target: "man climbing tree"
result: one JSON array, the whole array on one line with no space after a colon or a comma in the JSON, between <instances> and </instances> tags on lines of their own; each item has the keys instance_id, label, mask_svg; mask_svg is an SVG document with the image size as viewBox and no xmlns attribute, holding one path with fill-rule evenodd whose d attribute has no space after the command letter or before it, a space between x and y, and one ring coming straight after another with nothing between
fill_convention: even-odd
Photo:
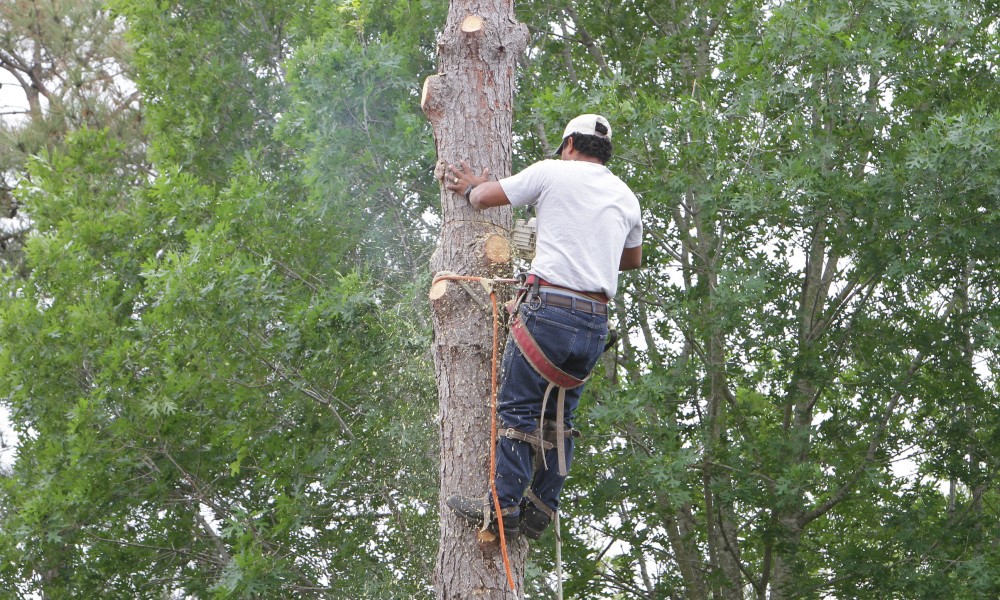
<instances>
[{"instance_id":1,"label":"man climbing tree","mask_svg":"<svg viewBox=\"0 0 1000 600\"><path fill-rule=\"evenodd\" d=\"M501 518L491 513L490 527L497 532L501 521L507 541L522 533L537 540L553 519L572 456L574 431L572 423L585 381L605 347L608 335L607 304L617 291L617 271L638 268L642 259L640 206L632 190L605 166L612 154L611 127L603 116L586 114L573 119L565 129L557 154L562 160L542 160L510 178L490 182L488 171L476 176L466 162L448 167L446 188L462 194L479 210L505 206L534 206L537 211L538 227L536 254L524 286L503 359L504 381L497 400L502 439L498 445L495 484ZM453 494L446 502L457 514L475 525L485 521L484 508L493 505L479 498Z\"/></svg>"}]
</instances>

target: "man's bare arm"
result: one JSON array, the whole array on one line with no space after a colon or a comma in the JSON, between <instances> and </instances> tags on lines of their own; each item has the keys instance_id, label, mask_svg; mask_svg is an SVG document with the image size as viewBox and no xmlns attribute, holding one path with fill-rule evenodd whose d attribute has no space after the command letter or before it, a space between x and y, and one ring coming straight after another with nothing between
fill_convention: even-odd
<instances>
[{"instance_id":1,"label":"man's bare arm","mask_svg":"<svg viewBox=\"0 0 1000 600\"><path fill-rule=\"evenodd\" d=\"M636 269L641 267L642 263L642 245L631 248L624 248L621 256L619 270L623 271Z\"/></svg>"},{"instance_id":2,"label":"man's bare arm","mask_svg":"<svg viewBox=\"0 0 1000 600\"><path fill-rule=\"evenodd\" d=\"M489 181L475 186L470 195L470 204L475 208L481 210L511 204L499 182L495 181Z\"/></svg>"}]
</instances>

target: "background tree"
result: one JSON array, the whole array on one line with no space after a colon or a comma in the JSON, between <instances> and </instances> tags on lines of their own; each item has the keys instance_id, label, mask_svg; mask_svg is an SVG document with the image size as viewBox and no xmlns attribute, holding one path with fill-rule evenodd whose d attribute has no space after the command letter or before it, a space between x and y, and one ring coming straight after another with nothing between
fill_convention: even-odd
<instances>
[{"instance_id":1,"label":"background tree","mask_svg":"<svg viewBox=\"0 0 1000 600\"><path fill-rule=\"evenodd\" d=\"M26 176L25 165L27 158L44 150L58 147L69 132L85 127L109 129L114 137L122 141L121 151L128 155L124 162L140 165L143 148L138 93L132 85L127 71L130 57L121 26L109 14L101 1L42 2L18 0L0 3L0 67L6 76L3 80L5 106L0 106L0 261L20 265L24 236L31 227L31 216L19 208L13 192Z\"/></svg>"},{"instance_id":2,"label":"background tree","mask_svg":"<svg viewBox=\"0 0 1000 600\"><path fill-rule=\"evenodd\" d=\"M4 588L26 595L135 597L415 597L428 590L436 529L428 514L434 495L431 385L425 361L427 335L411 315L414 302L397 271L409 266L400 245L387 242L401 231L413 257L424 254L420 222L423 202L406 191L398 211L407 228L373 233L344 223L360 223L380 188L419 190L419 182L399 188L387 176L380 187L347 170L327 178L331 129L354 145L353 173L377 172L375 158L387 148L376 131L408 120L391 109L410 99L410 122L421 122L412 89L393 82L371 90L365 46L372 34L386 43L380 59L424 65L426 48L406 46L420 36L391 34L392 24L415 21L405 8L381 13L377 34L367 16L332 5L180 3L169 5L139 1L115 5L127 20L152 138L153 175L131 171L115 159L123 148L108 132L82 131L71 136L66 148L43 154L30 165L34 185L18 193L38 224L25 249L32 269L26 280L8 282L0 320L4 331L2 395L21 437L13 472L3 480L0 577ZM378 109L352 114L359 99ZM394 160L425 165L418 153ZM284 68L287 52L303 52Z\"/></svg>"},{"instance_id":3,"label":"background tree","mask_svg":"<svg viewBox=\"0 0 1000 600\"><path fill-rule=\"evenodd\" d=\"M933 380L951 388L955 371L936 367L965 296L934 265L968 266L915 231L953 211L942 207L952 198L965 218L951 233L981 245L996 211L996 199L978 195L979 186L959 164L981 168L977 152L992 152L992 118L974 106L994 89L988 64L981 61L995 17L986 5L967 3L931 11L924 5L860 8L850 3L760 5L756 3L705 5L634 3L619 10L581 1L557 10L540 6L536 29L546 53L534 53L532 80L560 83L534 87L528 103L541 116L573 103L627 118L616 140L635 172L629 181L642 193L653 249L627 303L623 380L596 398L591 417L601 428L592 440L597 469L578 478L578 535L588 550L570 564L581 566L574 590L592 596L660 597L682 588L685 597L798 597L818 594L875 597L918 577L907 565L916 549L880 528L887 518L913 513L913 498L941 498L927 484L924 458L945 440L914 435L908 424L947 407L953 395L922 387ZM913 134L936 120L957 138L948 155L961 186L912 184L916 157L943 147ZM963 389L990 405L996 402L995 381L984 366L996 359L986 337L959 337ZM946 576L949 594L974 596L989 582L978 576L973 588ZM980 150L967 154L970 129L954 129L963 119L973 122ZM994 317L979 309L972 318L983 331L995 331ZM993 298L995 285L979 279L982 298ZM938 216L930 216L922 199L934 196ZM628 550L608 558L616 541ZM943 561L934 568L935 576L951 570ZM967 566L978 573L983 563L978 558ZM944 190L970 190L955 198Z\"/></svg>"}]
</instances>

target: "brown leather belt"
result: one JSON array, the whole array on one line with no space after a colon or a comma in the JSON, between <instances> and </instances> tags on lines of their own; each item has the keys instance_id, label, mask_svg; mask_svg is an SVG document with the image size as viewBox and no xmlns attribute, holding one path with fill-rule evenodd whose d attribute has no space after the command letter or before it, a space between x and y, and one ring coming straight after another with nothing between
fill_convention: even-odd
<instances>
[{"instance_id":1,"label":"brown leather belt","mask_svg":"<svg viewBox=\"0 0 1000 600\"><path fill-rule=\"evenodd\" d=\"M540 286L563 290L576 294L588 297L598 302L606 304L611 300L601 292L592 292L578 291L551 283L533 274L528 274L525 283L529 287L537 283Z\"/></svg>"},{"instance_id":2,"label":"brown leather belt","mask_svg":"<svg viewBox=\"0 0 1000 600\"><path fill-rule=\"evenodd\" d=\"M601 302L586 300L579 298L546 291L542 291L537 295L543 306L544 305L566 308L591 314L608 315L607 305Z\"/></svg>"}]
</instances>

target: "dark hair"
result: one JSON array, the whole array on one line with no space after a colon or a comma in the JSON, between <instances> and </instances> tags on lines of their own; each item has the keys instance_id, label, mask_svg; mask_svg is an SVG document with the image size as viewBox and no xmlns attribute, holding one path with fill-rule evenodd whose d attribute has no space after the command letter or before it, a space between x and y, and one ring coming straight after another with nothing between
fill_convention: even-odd
<instances>
[{"instance_id":1,"label":"dark hair","mask_svg":"<svg viewBox=\"0 0 1000 600\"><path fill-rule=\"evenodd\" d=\"M611 159L613 147L610 139L594 135L587 135L579 133L574 133L569 136L573 139L573 148L583 154L599 159L602 164L606 164ZM600 122L595 129L604 129L604 133L608 132Z\"/></svg>"}]
</instances>

